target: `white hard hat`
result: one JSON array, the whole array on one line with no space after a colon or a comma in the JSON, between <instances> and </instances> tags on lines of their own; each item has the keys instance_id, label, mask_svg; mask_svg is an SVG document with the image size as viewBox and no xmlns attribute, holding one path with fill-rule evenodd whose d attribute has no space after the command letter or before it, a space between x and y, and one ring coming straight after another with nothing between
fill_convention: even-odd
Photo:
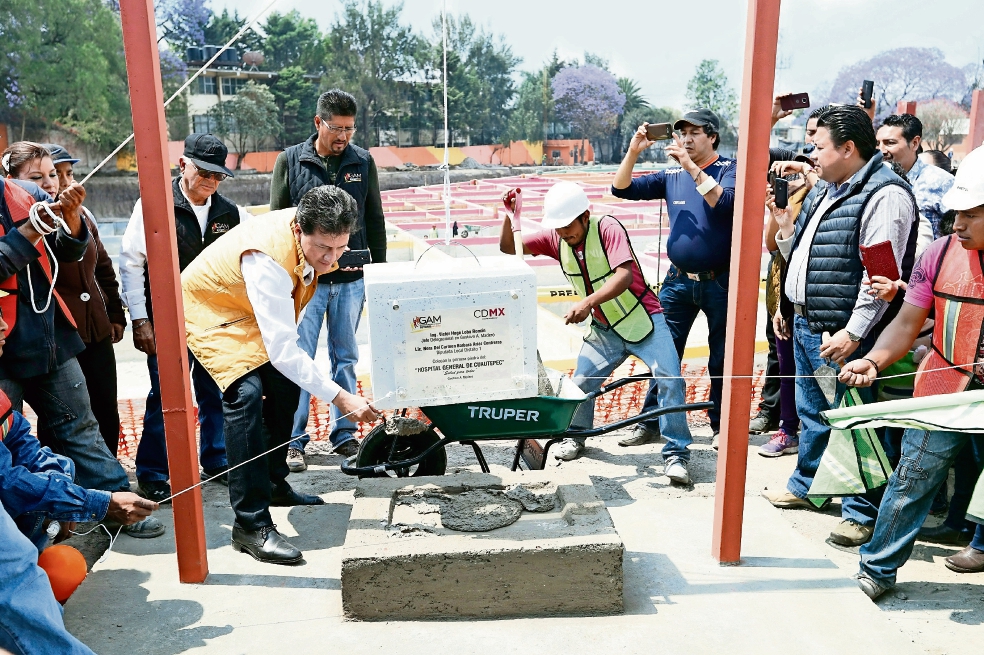
<instances>
[{"instance_id":1,"label":"white hard hat","mask_svg":"<svg viewBox=\"0 0 984 655\"><path fill-rule=\"evenodd\" d=\"M952 188L942 197L942 203L946 208L959 211L969 210L984 204L984 145L975 149L964 158L959 167Z\"/></svg>"},{"instance_id":2,"label":"white hard hat","mask_svg":"<svg viewBox=\"0 0 984 655\"><path fill-rule=\"evenodd\" d=\"M579 216L589 209L590 202L585 192L581 186L573 182L567 181L560 181L550 188L544 197L544 213L540 224L547 229L559 229L568 226Z\"/></svg>"}]
</instances>

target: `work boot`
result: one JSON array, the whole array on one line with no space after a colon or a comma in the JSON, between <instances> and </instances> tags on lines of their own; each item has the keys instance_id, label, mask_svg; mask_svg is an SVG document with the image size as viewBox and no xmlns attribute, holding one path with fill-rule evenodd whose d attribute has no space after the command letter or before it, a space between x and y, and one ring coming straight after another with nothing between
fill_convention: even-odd
<instances>
[{"instance_id":1,"label":"work boot","mask_svg":"<svg viewBox=\"0 0 984 655\"><path fill-rule=\"evenodd\" d=\"M559 460L569 461L579 458L584 449L584 444L574 439L565 439L560 442L555 444L551 449L554 457Z\"/></svg>"},{"instance_id":2,"label":"work boot","mask_svg":"<svg viewBox=\"0 0 984 655\"><path fill-rule=\"evenodd\" d=\"M817 508L813 503L806 499L800 498L785 489L776 490L764 489L762 494L772 505L778 508L787 509L800 508L813 510Z\"/></svg>"},{"instance_id":3,"label":"work boot","mask_svg":"<svg viewBox=\"0 0 984 655\"><path fill-rule=\"evenodd\" d=\"M765 457L777 457L788 454L794 454L798 452L798 436L788 434L784 429L780 428L773 436L771 440L759 448L759 454Z\"/></svg>"},{"instance_id":4,"label":"work boot","mask_svg":"<svg viewBox=\"0 0 984 655\"><path fill-rule=\"evenodd\" d=\"M303 450L291 447L288 449L286 461L290 472L295 473L305 471L307 467Z\"/></svg>"},{"instance_id":5,"label":"work boot","mask_svg":"<svg viewBox=\"0 0 984 655\"><path fill-rule=\"evenodd\" d=\"M164 481L147 481L138 480L137 494L147 499L160 504L166 504L170 503L171 489L168 483Z\"/></svg>"},{"instance_id":6,"label":"work boot","mask_svg":"<svg viewBox=\"0 0 984 655\"><path fill-rule=\"evenodd\" d=\"M247 553L260 562L288 565L301 562L303 558L302 552L283 538L277 530L275 525L263 527L255 531L247 531L236 522L233 527L232 538L232 546L235 551Z\"/></svg>"},{"instance_id":7,"label":"work boot","mask_svg":"<svg viewBox=\"0 0 984 655\"><path fill-rule=\"evenodd\" d=\"M333 452L347 459L358 454L359 450L359 444L356 438L348 440L337 446L333 447Z\"/></svg>"},{"instance_id":8,"label":"work boot","mask_svg":"<svg viewBox=\"0 0 984 655\"><path fill-rule=\"evenodd\" d=\"M664 459L664 474L674 483L682 485L687 485L691 484L691 479L687 465L687 461L677 456L671 456Z\"/></svg>"},{"instance_id":9,"label":"work boot","mask_svg":"<svg viewBox=\"0 0 984 655\"><path fill-rule=\"evenodd\" d=\"M755 417L751 419L749 426L749 434L760 434L775 431L779 426L779 421L766 413L760 411Z\"/></svg>"},{"instance_id":10,"label":"work boot","mask_svg":"<svg viewBox=\"0 0 984 655\"><path fill-rule=\"evenodd\" d=\"M961 551L945 559L946 568L959 573L975 573L984 572L984 551L978 550L970 546L968 546Z\"/></svg>"},{"instance_id":11,"label":"work boot","mask_svg":"<svg viewBox=\"0 0 984 655\"><path fill-rule=\"evenodd\" d=\"M944 523L938 526L921 528L917 534L917 540L927 542L948 545L956 545L965 546L969 544L973 536L973 532L968 530L956 530L952 528Z\"/></svg>"},{"instance_id":12,"label":"work boot","mask_svg":"<svg viewBox=\"0 0 984 655\"><path fill-rule=\"evenodd\" d=\"M657 430L653 430L641 424L637 424L634 428L630 436L624 438L618 441L618 445L625 447L643 445L652 441L657 441L661 433Z\"/></svg>"},{"instance_id":13,"label":"work boot","mask_svg":"<svg viewBox=\"0 0 984 655\"><path fill-rule=\"evenodd\" d=\"M844 519L838 525L829 535L829 540L834 543L842 546L853 547L862 545L870 540L874 529L873 526L864 526L850 519Z\"/></svg>"},{"instance_id":14,"label":"work boot","mask_svg":"<svg viewBox=\"0 0 984 655\"><path fill-rule=\"evenodd\" d=\"M855 577L859 587L873 602L891 588L881 585L865 573L858 573Z\"/></svg>"}]
</instances>

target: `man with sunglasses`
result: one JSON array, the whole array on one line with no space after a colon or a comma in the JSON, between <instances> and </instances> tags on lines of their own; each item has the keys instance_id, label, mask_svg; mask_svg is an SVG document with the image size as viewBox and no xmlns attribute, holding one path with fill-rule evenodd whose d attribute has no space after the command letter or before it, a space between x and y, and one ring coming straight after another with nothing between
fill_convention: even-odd
<instances>
[{"instance_id":1,"label":"man with sunglasses","mask_svg":"<svg viewBox=\"0 0 984 655\"><path fill-rule=\"evenodd\" d=\"M136 454L136 472L141 494L158 503L171 496L167 457L147 263L147 251L141 201L137 201L121 242L120 267L122 295L132 321L134 346L146 355L151 384L146 404L142 435ZM180 175L172 180L179 266L182 271L210 244L250 215L217 192L220 182L234 174L225 166L228 150L222 141L213 135L196 133L186 137L183 155L179 160ZM223 429L223 413L221 392L211 376L189 352L189 356L201 430L200 463L207 478L217 477L224 484L227 461Z\"/></svg>"},{"instance_id":2,"label":"man with sunglasses","mask_svg":"<svg viewBox=\"0 0 984 655\"><path fill-rule=\"evenodd\" d=\"M376 166L369 152L351 143L356 127L357 104L353 95L333 88L319 96L314 123L317 132L303 142L289 148L277 157L271 181L271 210L296 207L306 192L315 187L332 185L346 191L356 199L359 212L357 225L348 242L349 250L369 250L372 262L378 263L386 261L386 234ZM340 260L340 270L318 277L319 285L298 327L298 345L311 356L315 354L323 322L328 324L328 346L331 365L330 377L350 394L357 391L355 368L359 355L356 335L365 298L362 267L348 266ZM309 440L306 430L309 416L310 395L302 389L292 433L294 440L288 452L288 466L293 473L305 470L304 450ZM339 418L340 412L332 405L331 412L332 427L329 438L335 452L345 457L356 455L358 447L355 437L356 423L346 418Z\"/></svg>"}]
</instances>

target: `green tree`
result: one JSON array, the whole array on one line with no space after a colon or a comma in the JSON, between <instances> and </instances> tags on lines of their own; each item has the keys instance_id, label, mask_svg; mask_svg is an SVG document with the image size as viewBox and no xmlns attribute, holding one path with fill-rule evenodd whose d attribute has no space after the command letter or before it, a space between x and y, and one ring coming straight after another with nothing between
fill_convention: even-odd
<instances>
[{"instance_id":1,"label":"green tree","mask_svg":"<svg viewBox=\"0 0 984 655\"><path fill-rule=\"evenodd\" d=\"M6 102L0 104L0 120L21 128L11 136L18 140L54 127L73 133L80 141L102 147L114 145L131 131L131 125L121 30L118 16L101 0L4 0L0 18L0 31L4 44L0 51L0 81Z\"/></svg>"},{"instance_id":2,"label":"green tree","mask_svg":"<svg viewBox=\"0 0 984 655\"><path fill-rule=\"evenodd\" d=\"M314 131L313 120L316 111L317 87L315 83L306 77L303 69L298 66L292 66L280 70L277 78L270 88L278 108L283 127L278 144L282 148L303 141Z\"/></svg>"},{"instance_id":3,"label":"green tree","mask_svg":"<svg viewBox=\"0 0 984 655\"><path fill-rule=\"evenodd\" d=\"M226 7L221 14L213 13L208 23L204 28L204 43L211 45L223 45L233 38L246 23L246 19L240 17L238 10L231 14ZM231 46L241 51L248 51L263 50L264 39L251 27Z\"/></svg>"},{"instance_id":4,"label":"green tree","mask_svg":"<svg viewBox=\"0 0 984 655\"><path fill-rule=\"evenodd\" d=\"M244 85L233 98L219 103L210 110L209 114L214 120L216 126L215 133L233 143L237 158L236 169L240 170L244 157L250 152L257 151L265 140L278 136L282 129L278 117L279 110L273 94L267 86L251 80Z\"/></svg>"},{"instance_id":5,"label":"green tree","mask_svg":"<svg viewBox=\"0 0 984 655\"><path fill-rule=\"evenodd\" d=\"M611 149L614 159L621 159L624 154L626 146L638 124L626 123L626 117L632 118L639 112L650 111L651 107L646 99L642 94L638 83L630 78L621 77L617 79L618 88L625 97L625 101L622 112L618 117L615 129L611 136ZM624 137L628 134L628 140Z\"/></svg>"},{"instance_id":6,"label":"green tree","mask_svg":"<svg viewBox=\"0 0 984 655\"><path fill-rule=\"evenodd\" d=\"M323 63L325 53L323 37L314 19L302 17L296 9L284 14L273 12L261 27L266 36L261 45L266 59L264 67L271 71L296 66L309 73L317 72Z\"/></svg>"},{"instance_id":7,"label":"green tree","mask_svg":"<svg viewBox=\"0 0 984 655\"><path fill-rule=\"evenodd\" d=\"M327 38L326 72L322 79L322 89L339 87L353 94L358 102L356 141L365 148L378 144L379 119L386 112L400 107L402 103L399 83L417 71L417 62L420 50L419 40L409 26L401 24L402 2L387 7L379 0L346 0L341 13L330 28Z\"/></svg>"},{"instance_id":8,"label":"green tree","mask_svg":"<svg viewBox=\"0 0 984 655\"><path fill-rule=\"evenodd\" d=\"M558 72L570 64L560 59L555 50L551 59L540 71L533 73L525 73L517 94L517 100L509 116L507 132L508 140L525 140L533 142L543 141L548 135L548 126L555 121L554 103L551 82Z\"/></svg>"},{"instance_id":9,"label":"green tree","mask_svg":"<svg viewBox=\"0 0 984 655\"><path fill-rule=\"evenodd\" d=\"M503 36L490 33L478 28L467 14L459 17L448 16L449 129L466 135L480 143L487 144L505 141L508 128L508 108L517 93L513 75L521 60L513 55ZM426 48L425 75L438 80L434 96L437 117L441 118L443 109L443 68L442 23L439 17L434 22L430 48Z\"/></svg>"},{"instance_id":10,"label":"green tree","mask_svg":"<svg viewBox=\"0 0 984 655\"><path fill-rule=\"evenodd\" d=\"M718 60L705 60L699 63L694 75L689 81L687 87L687 97L688 110L699 108L707 108L717 114L721 121L721 137L723 143L734 143L736 136L736 129L738 117L738 106L736 93L731 87L726 75L721 68Z\"/></svg>"}]
</instances>

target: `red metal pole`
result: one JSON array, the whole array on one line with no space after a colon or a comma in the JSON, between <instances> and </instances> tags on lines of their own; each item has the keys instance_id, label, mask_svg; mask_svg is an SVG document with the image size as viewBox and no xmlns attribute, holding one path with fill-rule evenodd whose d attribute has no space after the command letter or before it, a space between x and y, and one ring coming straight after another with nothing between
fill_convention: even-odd
<instances>
[{"instance_id":1,"label":"red metal pole","mask_svg":"<svg viewBox=\"0 0 984 655\"><path fill-rule=\"evenodd\" d=\"M177 253L173 203L154 9L152 0L121 0L120 5L140 189L144 218L166 440L172 489L187 489L199 482L197 449L189 381L189 371ZM200 488L196 488L173 499L174 528L180 581L187 583L202 583L208 574L202 503Z\"/></svg>"},{"instance_id":2,"label":"red metal pole","mask_svg":"<svg viewBox=\"0 0 984 655\"><path fill-rule=\"evenodd\" d=\"M780 0L749 0L745 44L745 52L741 100L737 179L728 305L727 339L725 354L721 436L717 470L712 555L722 564L739 562L742 531L752 382L751 378L753 363L759 291L764 218L764 204L778 35Z\"/></svg>"},{"instance_id":3,"label":"red metal pole","mask_svg":"<svg viewBox=\"0 0 984 655\"><path fill-rule=\"evenodd\" d=\"M973 92L967 140L964 142L968 145L965 150L965 154L969 154L970 152L984 143L984 90L978 89Z\"/></svg>"},{"instance_id":4,"label":"red metal pole","mask_svg":"<svg viewBox=\"0 0 984 655\"><path fill-rule=\"evenodd\" d=\"M917 103L914 101L899 101L897 104L896 113L897 115L906 114L915 115L916 113Z\"/></svg>"}]
</instances>

